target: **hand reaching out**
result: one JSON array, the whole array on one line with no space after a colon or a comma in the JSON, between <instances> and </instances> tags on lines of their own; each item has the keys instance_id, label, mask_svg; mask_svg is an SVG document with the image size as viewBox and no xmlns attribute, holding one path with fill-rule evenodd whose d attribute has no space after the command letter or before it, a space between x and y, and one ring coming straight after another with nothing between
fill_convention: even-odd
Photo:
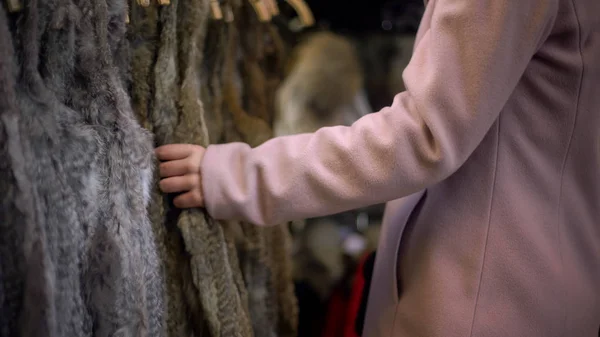
<instances>
[{"instance_id":1,"label":"hand reaching out","mask_svg":"<svg viewBox=\"0 0 600 337\"><path fill-rule=\"evenodd\" d=\"M161 163L159 167L161 180L159 186L164 193L181 193L174 200L175 207L182 208L204 207L204 202L201 181L201 163L205 153L205 148L201 146L189 144L171 144L156 148L155 152Z\"/></svg>"}]
</instances>

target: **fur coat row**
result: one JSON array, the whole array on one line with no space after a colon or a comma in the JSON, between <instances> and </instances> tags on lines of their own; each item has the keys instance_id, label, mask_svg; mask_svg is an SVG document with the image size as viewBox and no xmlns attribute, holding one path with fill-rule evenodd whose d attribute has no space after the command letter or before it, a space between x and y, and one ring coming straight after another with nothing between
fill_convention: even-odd
<instances>
[{"instance_id":1,"label":"fur coat row","mask_svg":"<svg viewBox=\"0 0 600 337\"><path fill-rule=\"evenodd\" d=\"M247 2L235 1L221 1L222 9L232 15L234 20L209 20L209 0L173 0L166 6L151 4L145 8L131 3L130 43L131 47L131 89L134 109L141 124L154 133L156 146L172 143L187 143L203 145L225 141L242 141L257 145L271 137L274 94L282 74L285 51L277 32L270 25L259 23ZM155 183L150 214L159 245L159 252L167 274L167 327L169 336L295 336L297 318L289 255L290 241L286 228L260 229L251 224L218 223L199 210L178 210L172 207L170 196L161 195Z\"/></svg>"},{"instance_id":2,"label":"fur coat row","mask_svg":"<svg viewBox=\"0 0 600 337\"><path fill-rule=\"evenodd\" d=\"M296 329L296 306L292 285L287 228L259 229L249 224L216 222L200 210L176 210L171 205L171 196L161 195L157 189L153 146L176 142L206 145L221 141L242 140L255 145L271 137L272 109L270 102L281 73L271 60L284 58L282 43L271 25L258 23L247 4L234 1L222 3L236 16L234 21L210 21L208 0L172 0L168 6L141 6L121 0L23 0L23 10L13 14L0 7L0 148L0 186L3 191L0 208L0 336L294 336ZM261 91L249 91L250 80L269 84Z\"/></svg>"}]
</instances>

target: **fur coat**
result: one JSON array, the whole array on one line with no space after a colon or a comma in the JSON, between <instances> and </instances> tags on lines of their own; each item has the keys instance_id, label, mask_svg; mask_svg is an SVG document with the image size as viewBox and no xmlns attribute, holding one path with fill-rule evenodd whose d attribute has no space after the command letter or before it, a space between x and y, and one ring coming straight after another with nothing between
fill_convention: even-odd
<instances>
[{"instance_id":1,"label":"fur coat","mask_svg":"<svg viewBox=\"0 0 600 337\"><path fill-rule=\"evenodd\" d=\"M2 120L5 131L1 156L8 175L2 179L12 185L13 201L10 193L4 197L2 214L24 214L10 217L21 225L18 233L12 234L2 223L2 241L15 235L13 259L21 259L20 268L12 274L2 273L4 289L10 286L19 294L2 299L2 309L11 313L14 319L1 325L6 336L163 336L163 283L153 235L146 213L152 169L150 135L135 122L115 61L123 55L120 47L125 33L125 6L119 1L58 0L54 1L24 1L24 10L3 21L2 38L5 46L15 45L12 63L10 47L3 51L3 62L10 71L3 71L2 91L9 94L2 112Z\"/></svg>"},{"instance_id":2,"label":"fur coat","mask_svg":"<svg viewBox=\"0 0 600 337\"><path fill-rule=\"evenodd\" d=\"M223 8L231 10L235 17L235 22L208 20L209 2L205 0L172 0L169 5L141 7L133 3L129 38L131 49L131 89L134 107L141 124L154 133L156 145L175 143L207 144L222 141L241 140L256 144L268 139L272 133L269 123L273 112L265 106L253 110L263 113L260 117L246 112L241 98L244 87L238 79L242 24L251 29L259 24L249 19L251 14L241 1L222 2ZM159 243L160 258L165 267L167 278L167 324L169 336L191 335L198 336L295 336L295 305L288 254L289 240L285 229L261 230L249 224L229 223L218 223L199 210L176 210L171 203L171 196L161 195L155 179L153 199L149 210ZM248 100L265 102L268 98L267 92L246 92ZM265 77L258 58L253 58L254 74L264 81ZM260 27L260 34L264 34L264 27Z\"/></svg>"},{"instance_id":3,"label":"fur coat","mask_svg":"<svg viewBox=\"0 0 600 337\"><path fill-rule=\"evenodd\" d=\"M1 205L0 246L0 336L294 336L296 315L288 253L289 239L285 228L263 230L248 224L215 222L200 210L176 210L171 205L171 196L162 195L157 189L152 146L178 142L208 145L211 133L215 142L230 139L235 134L252 145L270 138L272 113L268 103L272 90L244 93L261 105L245 111L237 57L242 45L238 23L208 21L208 0L172 0L168 6L130 4L130 25L125 24L129 6L121 0L26 0L20 13L0 13L0 41L5 48L0 52L0 166L3 195ZM277 83L265 69L266 59L256 52L251 60L255 79ZM224 2L249 29L260 24L249 19L251 12L240 2ZM205 57L208 32L217 43L217 58ZM259 27L254 38L271 28Z\"/></svg>"}]
</instances>

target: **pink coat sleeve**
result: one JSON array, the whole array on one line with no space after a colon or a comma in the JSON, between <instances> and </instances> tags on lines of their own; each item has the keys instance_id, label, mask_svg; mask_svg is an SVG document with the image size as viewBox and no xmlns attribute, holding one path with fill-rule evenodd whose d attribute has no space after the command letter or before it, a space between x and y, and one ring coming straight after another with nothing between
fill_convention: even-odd
<instances>
[{"instance_id":1,"label":"pink coat sleeve","mask_svg":"<svg viewBox=\"0 0 600 337\"><path fill-rule=\"evenodd\" d=\"M295 219L325 215L395 199L414 193L446 178L458 169L476 148L497 118L534 54L548 34L558 10L556 0L438 0L429 5L435 5L429 29L424 32L403 75L406 91L397 95L391 106L362 118L349 127L342 126L323 128L314 133L275 138L254 149L241 143L208 146L202 165L203 187L207 210L214 218L243 220L259 224L273 224Z\"/></svg>"}]
</instances>

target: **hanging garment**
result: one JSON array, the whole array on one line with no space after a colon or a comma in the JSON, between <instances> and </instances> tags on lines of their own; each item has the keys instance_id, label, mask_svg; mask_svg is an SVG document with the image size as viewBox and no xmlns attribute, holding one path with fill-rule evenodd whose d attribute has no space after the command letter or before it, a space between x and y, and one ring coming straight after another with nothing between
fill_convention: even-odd
<instances>
[{"instance_id":1,"label":"hanging garment","mask_svg":"<svg viewBox=\"0 0 600 337\"><path fill-rule=\"evenodd\" d=\"M356 336L362 336L363 334L366 311L368 300L368 295L370 290L373 273L374 263L375 265L376 252L371 252L363 261L361 265L361 275L357 277L361 278L357 282L357 288L362 287L362 291L360 295L359 303L359 307L357 313L355 321L354 330Z\"/></svg>"},{"instance_id":2,"label":"hanging garment","mask_svg":"<svg viewBox=\"0 0 600 337\"><path fill-rule=\"evenodd\" d=\"M81 38L78 42L83 46L76 57L78 74L82 80L69 89L72 108L82 112L92 127L98 130L98 136L105 147L99 165L101 188L99 197L101 210L96 231L91 231L88 239L91 267L84 275L87 293L94 316L94 335L99 336L111 336L117 333L136 335L164 335L163 312L163 283L153 230L148 220L146 209L150 198L149 186L152 175L152 145L150 135L138 125L133 116L128 96L124 88L123 79L117 71L113 56L119 54L125 38L126 4L118 0L99 1L79 0L74 2L81 12L81 19L77 25Z\"/></svg>"},{"instance_id":3,"label":"hanging garment","mask_svg":"<svg viewBox=\"0 0 600 337\"><path fill-rule=\"evenodd\" d=\"M17 60L12 71L3 72L3 90L10 94L10 82L19 79L16 85L17 109L1 112L6 131L8 121L16 122L7 133L8 152L2 152L4 163L10 163L18 192L15 197L18 211L23 212L23 245L12 253L13 257L23 256L21 280L6 279L20 275L2 273L2 284L22 284L18 310L11 311L16 318L10 325L2 323L3 334L27 336L162 336L162 282L153 235L146 216L152 149L149 136L134 121L123 84L113 65L113 56L122 55L119 46L124 34L124 7L119 1L69 1L43 2L26 0L23 12L13 14L1 24L10 22ZM15 214L9 203L3 203L2 214ZM10 54L11 42L2 31L5 49ZM10 234L2 227L3 241ZM2 62L10 63L9 54ZM28 180L32 186L23 185Z\"/></svg>"},{"instance_id":4,"label":"hanging garment","mask_svg":"<svg viewBox=\"0 0 600 337\"><path fill-rule=\"evenodd\" d=\"M340 284L334 288L328 302L326 319L324 328L321 334L322 337L344 337L344 333L345 327L348 323L347 318L348 298L348 294L344 284Z\"/></svg>"},{"instance_id":5,"label":"hanging garment","mask_svg":"<svg viewBox=\"0 0 600 337\"><path fill-rule=\"evenodd\" d=\"M159 235L161 258L165 263L169 282L167 295L169 299L167 318L169 335L178 336L184 334L219 336L295 336L295 307L289 259L282 255L290 246L283 231L258 231L254 225L234 223L220 224L208 218L199 210L177 210L172 207L169 196L162 196L156 187L150 211L155 229ZM161 8L149 7L132 10L129 40L134 60L139 60L139 64L132 64L132 95L140 122L154 132L156 145L175 143L208 144L210 135L216 141L229 138L240 127L247 139L264 141L271 136L267 123L242 112L240 100L234 125L230 123L221 111L233 101L225 101L223 93L241 92L242 87L235 87L233 76L237 68L237 53L232 51L239 43L239 32L233 22L208 22L208 0L176 0ZM223 2L222 6L231 6L238 14L242 4ZM157 37L160 42L159 48L152 48L150 40ZM195 318L191 324L185 321L185 313ZM156 59L153 73L149 74L149 65ZM240 122L240 115L242 122L251 120L254 124L244 126ZM145 99L150 91L154 94L151 100ZM207 39L215 44L205 45ZM229 83L228 91L222 89Z\"/></svg>"},{"instance_id":6,"label":"hanging garment","mask_svg":"<svg viewBox=\"0 0 600 337\"><path fill-rule=\"evenodd\" d=\"M60 38L62 34L74 34L73 26L66 26L61 32L51 30L50 22L57 17L58 12L66 10L64 2L50 5L33 0L28 2L24 12L11 15L9 21L12 29L17 61L7 74L15 74L19 80L16 84L18 106L12 115L18 122L14 125L8 139L9 146L20 142L22 152L20 158L9 152L7 162L12 164L13 173L20 169L19 176L31 183L31 188L21 190L31 202L17 207L32 207L24 212L33 212L32 221L26 221L23 226L24 236L23 246L14 252L14 257L23 254L22 273L23 291L18 300L21 304L9 335L34 336L85 336L91 333L90 317L84 302L80 266L87 266L84 231L86 225L93 226L91 214L98 214L94 197L98 195L99 187L93 184L82 186L85 180L95 181L98 174L96 163L100 146L95 140L97 133L86 125L81 116L61 103L45 82L39 70L45 68L43 61L72 56L77 52L73 45L41 49L44 38ZM45 79L55 87L66 84L74 69L72 63L57 70L64 71L64 78ZM40 59L41 52L47 53L47 58ZM94 205L85 203L94 200Z\"/></svg>"},{"instance_id":7,"label":"hanging garment","mask_svg":"<svg viewBox=\"0 0 600 337\"><path fill-rule=\"evenodd\" d=\"M223 75L223 65L226 57L227 49L228 29L234 29L233 24L220 20L210 20L207 30L206 39L204 46L201 68L202 69L200 78L201 88L201 98L205 111L210 112L205 114L205 121L207 125L208 135L210 143L218 143L222 142L224 135L223 96L222 91ZM223 2L222 6L226 8L230 7L229 2Z\"/></svg>"},{"instance_id":8,"label":"hanging garment","mask_svg":"<svg viewBox=\"0 0 600 337\"><path fill-rule=\"evenodd\" d=\"M8 22L4 7L0 7L0 45L4 46L0 50L0 189L2 193L0 217L0 336L5 337L13 336L19 333L18 320L22 302L25 272L24 242L26 233L33 229L34 219L33 198L34 192L33 187L25 173L25 155L19 135L19 118L17 102L16 81L17 70L14 58L13 42L9 31Z\"/></svg>"},{"instance_id":9,"label":"hanging garment","mask_svg":"<svg viewBox=\"0 0 600 337\"><path fill-rule=\"evenodd\" d=\"M340 282L334 289L330 297L329 301L326 324L322 336L325 337L358 337L356 330L357 320L361 319L360 314L361 299L366 285L364 276L365 268L372 254L366 254L355 262L351 257L347 266L348 270Z\"/></svg>"},{"instance_id":10,"label":"hanging garment","mask_svg":"<svg viewBox=\"0 0 600 337\"><path fill-rule=\"evenodd\" d=\"M127 79L133 109L138 120L145 129L153 132L153 121L151 113L153 111L152 100L154 85L154 66L157 55L158 45L156 42L159 37L159 14L158 5L153 1L146 7L142 7L137 5L135 0L129 1L130 19L127 34L130 50L130 64L122 65L118 68L129 75ZM158 206L154 206L149 210L154 210Z\"/></svg>"},{"instance_id":11,"label":"hanging garment","mask_svg":"<svg viewBox=\"0 0 600 337\"><path fill-rule=\"evenodd\" d=\"M289 55L290 46L285 42L276 26L272 24L264 26L263 41L264 45L262 58L260 64L265 75L266 95L266 105L270 115L268 121L273 127L275 125L276 109L276 98L278 90L284 80L285 69Z\"/></svg>"},{"instance_id":12,"label":"hanging garment","mask_svg":"<svg viewBox=\"0 0 600 337\"><path fill-rule=\"evenodd\" d=\"M131 89L132 103L138 119L145 128L156 133L154 142L161 142L166 135L155 131L156 120L161 116L161 108L166 116L174 115L175 111L173 100L177 97L168 96L158 103L154 103L153 95L159 95L154 83L163 84L159 89L169 86L176 91L175 84L165 80L156 65L165 64L175 59L174 42L166 43L174 34L176 20L173 16L177 6L159 9L158 4L152 2L146 7L138 6L133 0L130 5L131 9L128 35L131 51ZM166 310L165 315L167 336L191 336L194 330L199 336L204 327L200 307L191 278L191 273L181 234L174 224L167 225L167 221L176 217L178 213L168 212L169 200L162 195L157 186L153 184L149 214L153 229L156 234L158 253L165 272L165 284ZM178 79L178 72L174 71L171 74L173 79ZM154 183L158 178L158 172L154 172ZM170 108L166 108L167 103Z\"/></svg>"},{"instance_id":13,"label":"hanging garment","mask_svg":"<svg viewBox=\"0 0 600 337\"><path fill-rule=\"evenodd\" d=\"M130 41L135 55L142 60L142 64L133 64L133 77L139 79L133 82L132 91L137 92L138 116L146 127L154 132L157 146L176 142L207 145L208 137L201 98L201 65L208 20L208 0L176 0L158 10L158 17L152 14L155 9L137 8L132 16L132 26L136 27L130 35ZM161 255L166 264L169 302L167 318L170 336L190 335L233 336L250 336L251 330L235 276L240 274L235 255L230 250L221 225L209 219L199 210L179 210L172 208L170 196L163 196L155 185L153 203L150 210L155 228L161 231ZM149 76L148 65L153 58L154 49L150 44L145 27L154 27L151 21L159 20L159 41L153 73ZM154 92L154 97L149 103L144 96L148 92ZM138 40L146 41L137 45Z\"/></svg>"},{"instance_id":14,"label":"hanging garment","mask_svg":"<svg viewBox=\"0 0 600 337\"><path fill-rule=\"evenodd\" d=\"M270 129L265 119L249 114L244 102L261 101L261 97L250 90L246 85L246 79L240 70L247 62L241 46L246 33L252 33L253 28L259 25L258 21L252 21L252 9L244 2L231 1L235 19L235 28L230 31L228 54L225 64L224 92L227 106L226 111L230 113L233 129L226 141L233 141L231 134L236 133L240 136L242 141L258 143L265 141L270 137ZM239 231L242 235L238 236L237 248L240 253L240 264L248 291L248 306L255 336L274 336L276 325L271 323L275 321L276 302L269 296L270 282L270 272L267 259L267 242L265 237L253 224L243 223L238 223L233 226L239 226Z\"/></svg>"},{"instance_id":15,"label":"hanging garment","mask_svg":"<svg viewBox=\"0 0 600 337\"><path fill-rule=\"evenodd\" d=\"M165 78L165 70L160 66L176 61L175 31L177 2L171 7L160 7L153 1L146 7L140 7L132 0L128 36L131 49L131 87L132 103L138 119L145 128L155 133L155 143L160 143L167 137L172 137L170 128L163 126L175 123L164 117L176 116L175 101L178 96L163 94L163 90L169 90L173 93L178 91L176 84L179 78L179 72L174 69L170 72L171 77ZM158 253L163 264L165 274L166 302L166 327L168 336L190 336L195 332L199 336L204 329L204 321L192 279L189 260L186 254L182 237L174 221L179 213L169 208L170 199L162 195L154 182L149 210L152 226L157 238ZM154 95L163 95L162 100L155 103ZM155 183L159 178L157 170L154 177Z\"/></svg>"},{"instance_id":16,"label":"hanging garment","mask_svg":"<svg viewBox=\"0 0 600 337\"><path fill-rule=\"evenodd\" d=\"M287 225L283 224L269 228L258 228L266 237L268 265L271 271L270 296L275 299L275 320L277 328L277 337L295 337L298 332L298 304L295 294L293 281L292 254L292 239ZM265 108L268 113L265 119L270 125L272 131L276 112L275 104L277 91L283 79L284 69L288 55L288 48L275 25L270 23L261 25L263 29L256 42L258 44L262 43L262 54L259 59L261 70L264 74L266 88L264 93L266 104Z\"/></svg>"},{"instance_id":17,"label":"hanging garment","mask_svg":"<svg viewBox=\"0 0 600 337\"><path fill-rule=\"evenodd\" d=\"M359 261L355 271L347 307L346 318L346 322L344 329L344 337L359 337L360 335L357 327L361 325L360 320L364 320L363 302L363 298L368 292L370 278L369 273L369 269L374 261L374 253L365 253Z\"/></svg>"},{"instance_id":18,"label":"hanging garment","mask_svg":"<svg viewBox=\"0 0 600 337\"><path fill-rule=\"evenodd\" d=\"M266 31L268 25L260 22L253 7L248 1L244 1L238 13L236 22L240 34L239 38L240 62L239 71L242 81L244 90L243 95L245 110L252 116L258 117L270 125L272 117L271 112L268 108L267 95L266 75L261 64L265 56L266 38Z\"/></svg>"},{"instance_id":19,"label":"hanging garment","mask_svg":"<svg viewBox=\"0 0 600 337\"><path fill-rule=\"evenodd\" d=\"M351 40L329 32L319 32L311 35L293 50L293 61L290 67L290 72L281 85L276 95L277 113L275 124L276 135L284 135L313 132L322 127L340 125L349 125L362 116L371 112L370 108L363 93L363 75L358 53Z\"/></svg>"},{"instance_id":20,"label":"hanging garment","mask_svg":"<svg viewBox=\"0 0 600 337\"><path fill-rule=\"evenodd\" d=\"M0 186L7 186L1 212L25 225L13 226L9 220L0 226L2 242L9 242L2 253L2 312L17 313L10 322L2 320L1 333L11 336L19 332L24 336L158 336L169 335L252 336L267 331L268 335L294 335L294 306L289 261L283 253L289 248L285 230L255 231L253 225L218 224L197 210L176 210L170 206L170 198L149 187L153 176L151 136L135 122L124 84L130 88L137 117L156 137L156 144L182 142L206 145L208 132L200 99L208 4L206 0L173 0L170 6L132 9L129 39L125 39L127 9L123 1L60 0L55 2L28 1L23 12L6 19L15 35L12 40L7 26L2 37L7 46L14 42L17 61L12 65L9 47L0 65L16 71L1 74L3 94L0 134L3 177ZM271 131L264 121L256 128L240 127L238 113L236 126L253 141L268 139ZM211 78L214 93L221 77L218 72ZM151 200L151 226L145 210ZM269 326L251 325L250 317ZM254 311L249 314L251 295ZM245 260L242 268L238 253Z\"/></svg>"},{"instance_id":21,"label":"hanging garment","mask_svg":"<svg viewBox=\"0 0 600 337\"><path fill-rule=\"evenodd\" d=\"M269 38L280 46L269 52L272 58L276 60L286 57L276 30L266 24L258 22L253 7L247 2L232 2L237 30L230 31L229 48L224 68L225 72L224 86L225 102L233 128L226 141L242 140L253 146L258 146L273 135L271 125L274 115L273 102L269 103L269 99L274 95L265 85L267 78L264 68L266 61L266 42ZM249 307L256 336L296 336L298 322L297 304L294 293L291 266L291 241L287 227L282 225L267 229L258 227L253 224L241 223L241 229L244 234L243 239L238 241L242 271L247 284L249 296ZM278 79L269 73L272 85Z\"/></svg>"},{"instance_id":22,"label":"hanging garment","mask_svg":"<svg viewBox=\"0 0 600 337\"><path fill-rule=\"evenodd\" d=\"M284 224L265 230L267 236L268 262L271 272L270 295L275 299L276 311L275 321L271 324L276 324L276 336L281 337L296 337L298 333L298 302L295 293L293 280L292 259L292 239L288 227Z\"/></svg>"}]
</instances>

